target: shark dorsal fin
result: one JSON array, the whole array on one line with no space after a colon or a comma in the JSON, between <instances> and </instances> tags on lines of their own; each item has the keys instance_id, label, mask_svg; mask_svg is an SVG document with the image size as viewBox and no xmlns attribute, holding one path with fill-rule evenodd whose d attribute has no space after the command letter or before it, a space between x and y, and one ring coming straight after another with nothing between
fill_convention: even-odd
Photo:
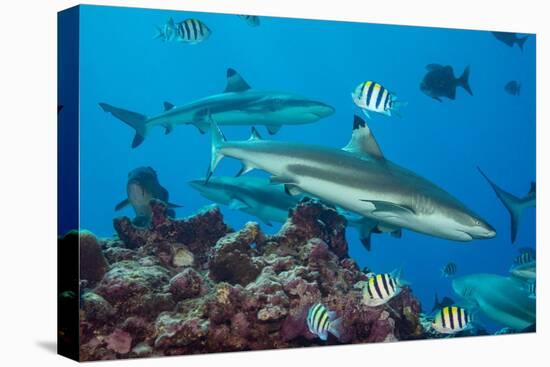
<instances>
[{"instance_id":1,"label":"shark dorsal fin","mask_svg":"<svg viewBox=\"0 0 550 367\"><path fill-rule=\"evenodd\" d=\"M174 108L175 106L175 105L169 102L165 101L163 105L164 105L164 110L167 111L168 111Z\"/></svg>"},{"instance_id":2,"label":"shark dorsal fin","mask_svg":"<svg viewBox=\"0 0 550 367\"><path fill-rule=\"evenodd\" d=\"M227 71L227 84L224 93L235 92L242 92L251 88L246 81L233 69L229 68Z\"/></svg>"},{"instance_id":3,"label":"shark dorsal fin","mask_svg":"<svg viewBox=\"0 0 550 367\"><path fill-rule=\"evenodd\" d=\"M352 153L370 156L378 160L385 160L384 156L374 136L363 119L356 115L355 114L354 120L352 136L348 144L342 149Z\"/></svg>"},{"instance_id":4,"label":"shark dorsal fin","mask_svg":"<svg viewBox=\"0 0 550 367\"><path fill-rule=\"evenodd\" d=\"M252 127L251 131L251 135L249 139L247 140L262 140L262 139L259 133L255 127Z\"/></svg>"}]
</instances>

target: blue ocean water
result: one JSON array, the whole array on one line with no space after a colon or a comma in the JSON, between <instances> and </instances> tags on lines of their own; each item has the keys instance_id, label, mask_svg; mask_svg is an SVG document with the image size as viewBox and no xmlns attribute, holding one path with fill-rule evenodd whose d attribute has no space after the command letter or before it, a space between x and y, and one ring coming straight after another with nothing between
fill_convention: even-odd
<instances>
[{"instance_id":1,"label":"blue ocean water","mask_svg":"<svg viewBox=\"0 0 550 367\"><path fill-rule=\"evenodd\" d=\"M440 269L451 260L458 265L458 275L482 272L506 275L519 247L535 246L535 210L524 212L516 244L510 243L510 216L476 168L480 166L496 183L517 196L525 196L535 175L535 36L529 36L523 51L498 41L490 32L262 17L260 27L251 27L242 19L234 15L83 6L81 10L80 77L81 170L80 174L81 226L101 236L113 236L112 218L121 215L134 216L130 207L115 213L114 206L126 197L127 173L138 166L151 166L157 171L161 184L169 190L171 201L184 206L176 211L178 217L189 216L211 203L188 185L189 180L203 177L210 160L210 134L201 135L193 125L179 126L168 136L161 128L152 131L140 147L131 149L134 130L100 109L98 102L105 102L147 115L162 112L164 100L179 105L224 91L226 81L226 68L233 67L256 89L288 91L330 104L337 112L312 124L283 127L273 139L339 147L346 145L351 133L353 115L361 113L353 104L350 94L359 83L368 80L378 81L408 103L400 117L373 116L369 124L387 158L438 184L488 221L497 231L496 238L462 243L440 239L408 231L399 239L386 235L373 235L372 252L367 252L359 241L356 231L348 230L350 254L359 264L380 272L400 268L427 311L431 309L435 291L441 296L454 296L449 279L440 277ZM472 97L458 87L456 100L439 103L420 92L419 85L430 63L452 65L457 77L470 64ZM163 25L172 16L176 22L191 18L201 19L213 32L204 43L190 45L153 39L156 25ZM226 221L236 228L255 218L222 206ZM237 161L226 159L217 168L216 175L234 175L241 166ZM222 127L228 139L248 139L249 127ZM520 96L510 96L503 87L510 80L519 80L522 86ZM261 226L268 233L278 230L279 225L272 228ZM488 328L499 328L485 321ZM265 175L260 171L250 175ZM265 138L269 135L260 127Z\"/></svg>"}]
</instances>

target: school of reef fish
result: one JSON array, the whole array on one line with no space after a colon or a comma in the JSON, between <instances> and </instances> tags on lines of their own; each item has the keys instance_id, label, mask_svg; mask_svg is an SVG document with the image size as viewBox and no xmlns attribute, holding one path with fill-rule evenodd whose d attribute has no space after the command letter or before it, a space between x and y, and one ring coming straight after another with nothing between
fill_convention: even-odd
<instances>
[{"instance_id":1,"label":"school of reef fish","mask_svg":"<svg viewBox=\"0 0 550 367\"><path fill-rule=\"evenodd\" d=\"M240 229L229 228L216 205L182 220L174 214L179 205L169 202L168 190L161 185L153 167L139 167L128 174L127 195L116 207L117 211L129 205L135 212L135 218L121 217L114 219L115 238L99 238L86 231L70 233L61 240L69 245L71 236L80 237L80 295L66 295L80 298L80 346L82 360L109 359L389 341L487 334L474 315L480 313L505 327L501 333L535 330L536 258L534 248L521 248L508 276L489 274L460 275L460 266L452 261L441 268L441 275L450 279L459 302L436 296L432 311L424 310L399 272L377 273L361 268L349 257L345 229L353 226L366 249L371 251L371 234L387 234L400 238L403 229L460 242L494 238L497 229L437 184L387 159L366 120L356 114L350 121L351 139L342 149L291 142L265 140L255 126L264 126L270 135L278 133L282 126L313 123L335 112L329 104L291 93L255 90L237 71L229 67L224 91L180 106L165 101L163 111L151 117L103 102L100 107L135 130L132 148L138 148L155 126L169 134L177 125L193 125L202 133L211 133L212 153L207 176L193 178L188 184L214 203L251 214L267 226L282 225L274 235L263 234L258 223L250 222ZM372 115L399 116L408 104L379 82L368 80L359 83L351 94L353 104L370 120ZM438 102L456 99L458 86L472 96L469 66L457 77L452 65L428 64L419 91ZM199 19L187 19L176 24L172 19L157 29L157 40L195 45L207 41L215 33ZM511 242L516 240L522 210L535 206L535 183L521 199L499 187L479 169L511 216ZM215 168L225 156L243 162L237 177L215 176ZM249 140L227 141L221 129L228 125L248 126L252 132ZM527 38L508 33L492 32L496 39L511 47L517 45L521 50ZM520 95L520 81L509 81L503 90L513 96ZM259 17L244 15L239 17L251 27L261 26ZM270 179L244 175L255 168L271 174Z\"/></svg>"}]
</instances>

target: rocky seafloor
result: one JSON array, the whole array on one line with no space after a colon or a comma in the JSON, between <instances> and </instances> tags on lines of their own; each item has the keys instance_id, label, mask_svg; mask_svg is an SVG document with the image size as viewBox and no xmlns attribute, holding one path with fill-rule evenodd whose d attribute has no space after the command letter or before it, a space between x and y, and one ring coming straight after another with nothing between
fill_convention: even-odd
<instances>
[{"instance_id":1,"label":"rocky seafloor","mask_svg":"<svg viewBox=\"0 0 550 367\"><path fill-rule=\"evenodd\" d=\"M265 235L257 223L250 222L237 232L227 225L218 207L210 207L187 219L172 219L165 215L166 207L161 201L151 201L153 215L150 228L137 228L128 217L116 218L113 223L118 237L101 240L88 231L80 231L80 357L82 361L283 348L420 339L427 337L421 324L420 305L408 286L385 305L367 308L362 302L361 282L368 279L349 256L345 233L346 220L333 209L318 202L305 200L290 212L287 221L275 235ZM325 342L309 332L305 320L309 307L319 301L342 317L343 331L339 340L332 336Z\"/></svg>"}]
</instances>

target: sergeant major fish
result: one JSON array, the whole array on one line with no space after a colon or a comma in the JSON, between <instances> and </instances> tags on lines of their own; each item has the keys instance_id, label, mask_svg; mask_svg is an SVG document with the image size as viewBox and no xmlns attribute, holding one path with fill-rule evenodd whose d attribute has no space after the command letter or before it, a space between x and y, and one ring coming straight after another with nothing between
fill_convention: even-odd
<instances>
[{"instance_id":1,"label":"sergeant major fish","mask_svg":"<svg viewBox=\"0 0 550 367\"><path fill-rule=\"evenodd\" d=\"M163 27L157 27L157 35L154 37L166 41L176 41L191 44L196 44L204 41L209 38L212 32L203 22L197 19L188 19L176 24L171 17L168 22Z\"/></svg>"},{"instance_id":2,"label":"sergeant major fish","mask_svg":"<svg viewBox=\"0 0 550 367\"><path fill-rule=\"evenodd\" d=\"M524 279L529 279L534 280L536 277L536 256L534 251L528 251L521 249L519 255L514 259L514 263L510 269L510 273L515 276Z\"/></svg>"},{"instance_id":3,"label":"sergeant major fish","mask_svg":"<svg viewBox=\"0 0 550 367\"><path fill-rule=\"evenodd\" d=\"M462 75L458 78L454 77L454 72L452 66L444 66L437 64L430 64L425 67L428 71L421 82L420 87L421 91L427 95L440 102L442 102L441 96L454 100L456 97L456 90L457 86L464 88L470 95L474 95L469 84L470 67L466 67Z\"/></svg>"},{"instance_id":4,"label":"sergeant major fish","mask_svg":"<svg viewBox=\"0 0 550 367\"><path fill-rule=\"evenodd\" d=\"M391 274L386 273L370 276L363 288L363 303L370 307L375 307L384 304L400 293L402 284L399 275L395 272Z\"/></svg>"},{"instance_id":5,"label":"sergeant major fish","mask_svg":"<svg viewBox=\"0 0 550 367\"><path fill-rule=\"evenodd\" d=\"M461 331L465 330L471 326L472 318L470 313L465 309L461 307L453 306L445 306L437 312L435 316L433 321L432 326L436 331L442 334L454 334Z\"/></svg>"},{"instance_id":6,"label":"sergeant major fish","mask_svg":"<svg viewBox=\"0 0 550 367\"><path fill-rule=\"evenodd\" d=\"M326 341L328 338L328 333L332 334L340 340L341 318L337 318L336 313L327 309L327 307L320 303L318 303L310 307L307 317L307 325L311 333L317 335L321 340Z\"/></svg>"},{"instance_id":7,"label":"sergeant major fish","mask_svg":"<svg viewBox=\"0 0 550 367\"><path fill-rule=\"evenodd\" d=\"M444 277L451 277L455 275L457 271L457 266L455 263L451 262L447 264L441 269L441 272Z\"/></svg>"},{"instance_id":8,"label":"sergeant major fish","mask_svg":"<svg viewBox=\"0 0 550 367\"><path fill-rule=\"evenodd\" d=\"M391 92L380 84L373 81L366 81L359 84L352 93L353 102L363 111L366 116L370 118L369 112L377 113L389 116L393 114L398 114L399 109L404 106L404 102L397 101L397 97Z\"/></svg>"},{"instance_id":9,"label":"sergeant major fish","mask_svg":"<svg viewBox=\"0 0 550 367\"><path fill-rule=\"evenodd\" d=\"M130 204L135 211L136 217L133 222L137 226L145 227L149 225L151 218L151 213L150 200L157 199L166 203L169 208L168 215L174 216L173 208L177 208L181 206L175 204L169 203L169 192L159 183L157 174L153 168L149 167L140 167L133 170L128 174L127 189L127 198L116 205L115 210L120 210Z\"/></svg>"}]
</instances>

